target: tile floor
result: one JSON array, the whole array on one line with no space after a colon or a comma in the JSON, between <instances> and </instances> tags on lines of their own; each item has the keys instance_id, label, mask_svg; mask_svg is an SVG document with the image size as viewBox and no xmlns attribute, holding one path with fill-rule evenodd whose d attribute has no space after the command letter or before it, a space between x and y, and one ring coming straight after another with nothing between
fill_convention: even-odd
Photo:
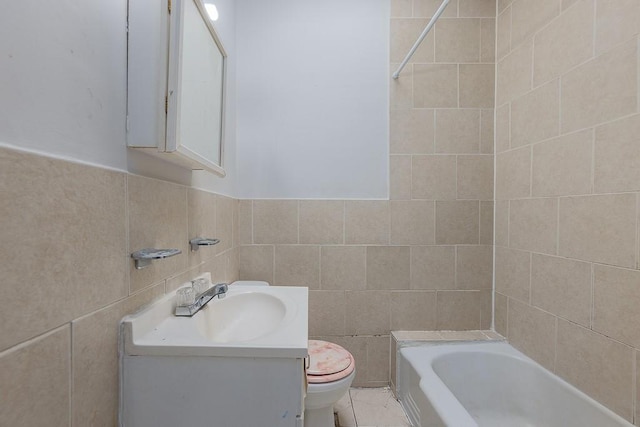
<instances>
[{"instance_id":1,"label":"tile floor","mask_svg":"<svg viewBox=\"0 0 640 427\"><path fill-rule=\"evenodd\" d=\"M347 394L334 406L334 411L337 412L337 420L336 427L411 427L400 405L395 399L390 389L388 388L351 388Z\"/></svg>"}]
</instances>

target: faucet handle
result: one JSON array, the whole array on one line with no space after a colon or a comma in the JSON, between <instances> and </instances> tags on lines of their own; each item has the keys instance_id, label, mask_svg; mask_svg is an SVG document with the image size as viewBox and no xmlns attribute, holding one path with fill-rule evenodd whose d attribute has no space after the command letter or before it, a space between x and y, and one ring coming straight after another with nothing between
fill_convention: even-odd
<instances>
[{"instance_id":1,"label":"faucet handle","mask_svg":"<svg viewBox=\"0 0 640 427\"><path fill-rule=\"evenodd\" d=\"M177 298L176 303L177 306L188 306L195 303L196 294L194 288L189 286L178 289L176 293Z\"/></svg>"},{"instance_id":2,"label":"faucet handle","mask_svg":"<svg viewBox=\"0 0 640 427\"><path fill-rule=\"evenodd\" d=\"M210 282L207 279L203 278L199 278L191 281L192 286L195 291L196 295L198 295L206 291L209 287Z\"/></svg>"}]
</instances>

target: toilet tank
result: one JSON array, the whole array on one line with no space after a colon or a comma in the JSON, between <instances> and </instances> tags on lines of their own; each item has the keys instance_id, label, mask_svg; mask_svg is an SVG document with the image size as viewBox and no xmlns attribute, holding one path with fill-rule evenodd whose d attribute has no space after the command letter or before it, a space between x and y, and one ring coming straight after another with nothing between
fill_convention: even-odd
<instances>
[{"instance_id":1,"label":"toilet tank","mask_svg":"<svg viewBox=\"0 0 640 427\"><path fill-rule=\"evenodd\" d=\"M265 281L246 281L240 280L242 281L237 281L233 282L230 286L269 286L269 283Z\"/></svg>"}]
</instances>

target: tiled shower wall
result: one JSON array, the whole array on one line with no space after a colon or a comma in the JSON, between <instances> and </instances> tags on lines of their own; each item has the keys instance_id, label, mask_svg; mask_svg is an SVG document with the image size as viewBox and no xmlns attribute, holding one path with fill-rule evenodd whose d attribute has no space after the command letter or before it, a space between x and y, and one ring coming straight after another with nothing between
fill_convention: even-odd
<instances>
[{"instance_id":1,"label":"tiled shower wall","mask_svg":"<svg viewBox=\"0 0 640 427\"><path fill-rule=\"evenodd\" d=\"M215 281L231 281L237 278L237 248L234 242L236 234L237 200L166 182L6 149L0 147L0 215L3 224L0 230L0 262L2 266L0 331L0 425L31 426L117 426L118 386L118 323L121 318L204 271L211 271ZM146 247L179 248L183 254L153 264L142 270L135 270L129 253ZM189 252L188 239L197 236L221 238L219 246Z\"/></svg>"},{"instance_id":2,"label":"tiled shower wall","mask_svg":"<svg viewBox=\"0 0 640 427\"><path fill-rule=\"evenodd\" d=\"M626 418L639 424L637 372L640 355L640 284L638 237L640 186L640 120L638 97L638 54L640 27L640 2L633 0L514 0L499 0L497 24L497 76L496 177L496 327L513 345Z\"/></svg>"},{"instance_id":3,"label":"tiled shower wall","mask_svg":"<svg viewBox=\"0 0 640 427\"><path fill-rule=\"evenodd\" d=\"M310 336L330 340L345 346L354 354L358 368L354 384L360 386L388 385L389 378L389 334L391 330L457 330L489 328L491 324L493 205L493 140L495 0L453 0L435 27L397 81L391 81L390 142L390 201L330 200L242 200L239 206L240 279L266 280L273 284L309 286L310 292ZM392 0L390 71L395 70L441 1L409 0Z\"/></svg>"}]
</instances>

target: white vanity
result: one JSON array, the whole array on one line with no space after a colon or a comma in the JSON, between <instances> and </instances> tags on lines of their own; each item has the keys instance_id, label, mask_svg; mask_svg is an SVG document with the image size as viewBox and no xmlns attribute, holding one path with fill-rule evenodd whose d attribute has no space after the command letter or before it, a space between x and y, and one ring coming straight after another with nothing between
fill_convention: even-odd
<instances>
[{"instance_id":1,"label":"white vanity","mask_svg":"<svg viewBox=\"0 0 640 427\"><path fill-rule=\"evenodd\" d=\"M214 299L192 317L174 317L175 293L169 294L140 313L124 318L121 328L121 427L303 427L305 380L304 362L307 355L308 329L308 292L306 287L290 287L236 286L231 284L224 299Z\"/></svg>"}]
</instances>

